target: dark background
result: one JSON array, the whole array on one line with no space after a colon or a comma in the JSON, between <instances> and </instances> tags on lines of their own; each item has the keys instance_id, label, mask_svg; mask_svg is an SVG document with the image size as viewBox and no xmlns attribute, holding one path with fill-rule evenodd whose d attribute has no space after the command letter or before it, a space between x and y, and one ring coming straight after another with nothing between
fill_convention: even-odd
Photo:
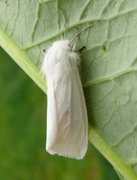
<instances>
[{"instance_id":1,"label":"dark background","mask_svg":"<svg viewBox=\"0 0 137 180\"><path fill-rule=\"evenodd\" d=\"M46 95L42 91L22 70L19 66L15 64L13 60L0 48L0 180L59 180L119 180L112 167L94 147L89 143L88 152L83 160L74 160L57 156L52 156L48 154L45 150L46 118Z\"/></svg>"}]
</instances>

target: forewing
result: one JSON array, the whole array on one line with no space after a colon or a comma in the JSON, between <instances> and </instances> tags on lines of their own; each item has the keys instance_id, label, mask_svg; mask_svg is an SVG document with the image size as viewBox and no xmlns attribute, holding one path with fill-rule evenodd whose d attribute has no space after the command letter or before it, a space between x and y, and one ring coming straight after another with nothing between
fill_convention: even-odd
<instances>
[{"instance_id":1,"label":"forewing","mask_svg":"<svg viewBox=\"0 0 137 180\"><path fill-rule=\"evenodd\" d=\"M68 62L70 61L60 61L54 69L54 72L50 78L48 85L48 99L47 132L47 141L46 148L49 153L63 155L69 157L80 159L83 157L87 149L87 131L88 133L87 124L87 114L86 110L84 97L80 79L78 71L75 62L73 65Z\"/></svg>"}]
</instances>

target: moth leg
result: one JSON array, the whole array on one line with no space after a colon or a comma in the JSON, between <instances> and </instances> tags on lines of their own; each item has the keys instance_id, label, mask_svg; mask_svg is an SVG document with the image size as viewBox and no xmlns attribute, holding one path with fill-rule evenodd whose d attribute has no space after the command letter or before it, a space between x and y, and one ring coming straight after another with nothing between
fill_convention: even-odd
<instances>
[{"instance_id":1,"label":"moth leg","mask_svg":"<svg viewBox=\"0 0 137 180\"><path fill-rule=\"evenodd\" d=\"M85 48L86 50L86 46L82 46L80 49L73 51L76 52L80 52L81 53Z\"/></svg>"}]
</instances>

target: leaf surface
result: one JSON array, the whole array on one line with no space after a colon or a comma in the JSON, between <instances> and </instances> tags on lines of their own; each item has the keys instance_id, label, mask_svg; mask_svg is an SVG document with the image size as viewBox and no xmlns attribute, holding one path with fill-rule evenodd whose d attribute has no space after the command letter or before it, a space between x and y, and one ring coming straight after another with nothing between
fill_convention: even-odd
<instances>
[{"instance_id":1,"label":"leaf surface","mask_svg":"<svg viewBox=\"0 0 137 180\"><path fill-rule=\"evenodd\" d=\"M91 128L89 135L89 139L93 144L112 164L120 173L125 179L137 179L137 0L70 0L66 1L60 0L32 0L18 0L14 1L0 0L0 44L5 50L35 82L42 90L46 92L46 86L43 78L40 72L40 68L43 58L42 50L49 47L54 40L66 38L70 39L78 32L85 27L91 24L90 28L80 34L77 43L81 46L86 46L87 48L82 54L82 84L83 84Z\"/></svg>"}]
</instances>

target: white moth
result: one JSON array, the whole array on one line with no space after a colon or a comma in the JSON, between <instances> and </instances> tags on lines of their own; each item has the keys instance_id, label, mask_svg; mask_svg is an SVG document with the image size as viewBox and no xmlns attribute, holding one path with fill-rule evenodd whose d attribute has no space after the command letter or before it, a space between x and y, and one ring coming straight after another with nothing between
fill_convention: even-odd
<instances>
[{"instance_id":1,"label":"white moth","mask_svg":"<svg viewBox=\"0 0 137 180\"><path fill-rule=\"evenodd\" d=\"M73 51L70 46L70 40L60 40L53 43L51 47L47 50L41 69L47 80L47 129L46 146L46 150L51 154L56 154L68 157L70 158L81 159L83 158L87 150L88 142L88 126L87 113L83 91L79 73L78 68L80 61L80 57L78 53Z\"/></svg>"}]
</instances>

